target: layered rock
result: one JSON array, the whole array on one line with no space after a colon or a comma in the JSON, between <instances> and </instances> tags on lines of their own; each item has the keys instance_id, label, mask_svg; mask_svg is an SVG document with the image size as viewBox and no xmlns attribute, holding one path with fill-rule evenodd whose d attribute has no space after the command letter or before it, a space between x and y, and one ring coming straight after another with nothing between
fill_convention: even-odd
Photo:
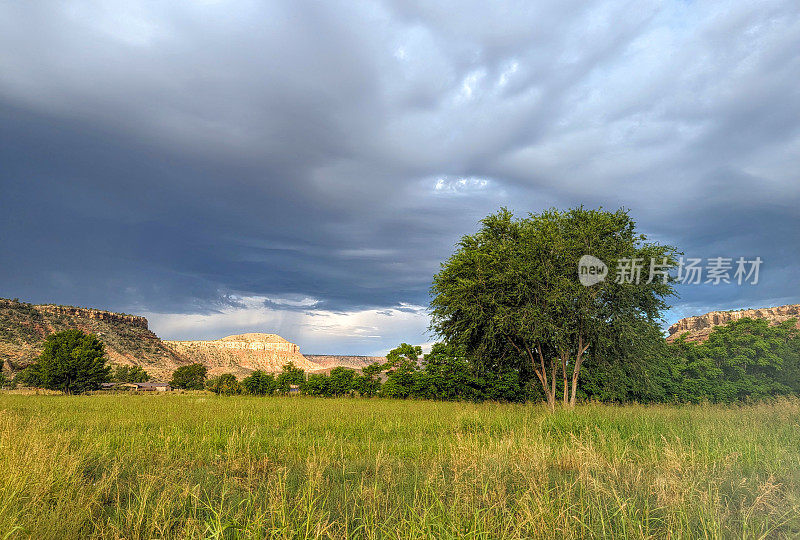
<instances>
[{"instance_id":1,"label":"layered rock","mask_svg":"<svg viewBox=\"0 0 800 540\"><path fill-rule=\"evenodd\" d=\"M53 305L34 305L33 308L41 312L56 315L62 315L82 319L91 319L105 321L113 323L122 324L148 329L148 322L145 317L119 313L96 309L69 306Z\"/></svg>"},{"instance_id":2,"label":"layered rock","mask_svg":"<svg viewBox=\"0 0 800 540\"><path fill-rule=\"evenodd\" d=\"M687 341L702 341L706 340L714 327L727 324L733 321L744 318L767 319L773 324L777 324L793 318L798 319L798 328L800 328L800 305L787 305L776 307L730 311L713 311L703 315L684 318L669 327L669 334L667 341L671 342L688 332Z\"/></svg>"},{"instance_id":3,"label":"layered rock","mask_svg":"<svg viewBox=\"0 0 800 540\"><path fill-rule=\"evenodd\" d=\"M209 341L163 341L149 330L147 318L91 308L53 305L35 305L15 300L0 299L0 356L7 374L12 375L29 365L41 354L45 338L52 333L75 328L96 335L104 343L110 362L114 364L142 366L155 380L169 381L174 370L181 366L196 362L204 364L212 375L231 372L241 378L256 370L279 372L288 361L308 372L327 372L338 366L359 369L376 361L385 362L383 357L322 355L302 356L297 345L275 334L255 333L242 334Z\"/></svg>"},{"instance_id":4,"label":"layered rock","mask_svg":"<svg viewBox=\"0 0 800 540\"><path fill-rule=\"evenodd\" d=\"M110 362L115 364L140 366L157 380L168 380L173 370L188 362L161 341L148 327L147 318L96 309L53 305L35 305L15 300L0 299L0 359L4 360L5 370L11 373L21 370L34 361L42 351L47 335L64 330L77 329L97 335L104 344Z\"/></svg>"},{"instance_id":5,"label":"layered rock","mask_svg":"<svg viewBox=\"0 0 800 540\"><path fill-rule=\"evenodd\" d=\"M386 358L377 356L352 356L330 355L311 355L305 354L305 358L316 366L316 370L323 370L328 371L333 368L341 366L353 369L361 369L373 363L377 362L382 364L386 362Z\"/></svg>"},{"instance_id":6,"label":"layered rock","mask_svg":"<svg viewBox=\"0 0 800 540\"><path fill-rule=\"evenodd\" d=\"M176 353L195 362L203 363L212 375L224 373L232 373L238 376L245 375L255 370L261 370L269 372L280 372L283 365L290 362L307 371L315 371L318 367L300 354L298 346L275 334L250 333L230 336L216 340L200 341L165 341Z\"/></svg>"}]
</instances>

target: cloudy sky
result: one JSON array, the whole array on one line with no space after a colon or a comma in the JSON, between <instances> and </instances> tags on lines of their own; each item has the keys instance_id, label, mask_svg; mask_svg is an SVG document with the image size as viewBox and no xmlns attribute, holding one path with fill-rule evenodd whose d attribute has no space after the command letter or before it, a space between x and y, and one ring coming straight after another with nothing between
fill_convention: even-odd
<instances>
[{"instance_id":1,"label":"cloudy sky","mask_svg":"<svg viewBox=\"0 0 800 540\"><path fill-rule=\"evenodd\" d=\"M428 342L426 312L431 278L461 235L476 231L479 219L504 205L519 214L576 205L630 208L642 231L695 257L763 258L758 285L683 285L666 321L710 310L800 303L800 4L795 0L767 2L481 2L258 2L254 1L140 2L59 2L11 0L0 3L0 296L42 302L90 306L144 314L161 338L204 339L245 331L278 332L308 353L380 353L401 341Z\"/></svg>"}]
</instances>

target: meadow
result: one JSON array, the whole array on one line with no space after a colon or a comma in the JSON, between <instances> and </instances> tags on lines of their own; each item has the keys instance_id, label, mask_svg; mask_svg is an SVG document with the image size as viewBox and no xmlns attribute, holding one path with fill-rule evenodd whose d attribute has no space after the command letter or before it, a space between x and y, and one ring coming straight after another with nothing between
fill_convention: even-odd
<instances>
[{"instance_id":1,"label":"meadow","mask_svg":"<svg viewBox=\"0 0 800 540\"><path fill-rule=\"evenodd\" d=\"M751 405L617 406L589 404L550 413L541 405L481 404L364 399L220 397L204 394L59 396L0 393L0 540L23 538L426 538L788 538L800 536L800 400Z\"/></svg>"}]
</instances>

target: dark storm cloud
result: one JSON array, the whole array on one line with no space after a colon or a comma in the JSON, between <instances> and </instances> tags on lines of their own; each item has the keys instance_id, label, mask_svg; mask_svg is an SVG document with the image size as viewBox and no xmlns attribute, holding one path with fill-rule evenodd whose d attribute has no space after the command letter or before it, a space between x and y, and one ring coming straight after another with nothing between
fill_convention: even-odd
<instances>
[{"instance_id":1,"label":"dark storm cloud","mask_svg":"<svg viewBox=\"0 0 800 540\"><path fill-rule=\"evenodd\" d=\"M0 295L168 315L154 320L168 337L213 337L214 331L277 324L286 335L311 340L318 352L373 352L391 344L401 330L421 337L429 280L460 235L474 231L480 218L504 204L521 214L555 205L626 206L652 238L678 245L688 256L763 257L761 284L753 287L683 287L673 315L712 309L799 301L800 155L800 9L795 2L751 3L572 2L440 3L220 2L198 3L5 2L0 8L0 251ZM259 309L281 317L247 318Z\"/></svg>"}]
</instances>

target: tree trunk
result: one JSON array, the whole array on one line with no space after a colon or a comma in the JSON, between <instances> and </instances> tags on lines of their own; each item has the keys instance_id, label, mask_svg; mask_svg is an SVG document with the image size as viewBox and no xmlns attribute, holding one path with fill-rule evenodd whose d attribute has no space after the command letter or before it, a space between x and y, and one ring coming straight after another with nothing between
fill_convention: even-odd
<instances>
[{"instance_id":1,"label":"tree trunk","mask_svg":"<svg viewBox=\"0 0 800 540\"><path fill-rule=\"evenodd\" d=\"M574 408L576 401L577 384L581 365L584 358L583 355L588 348L588 344L584 345L582 335L578 342L578 349L572 377L572 386L570 402L570 407Z\"/></svg>"},{"instance_id":2,"label":"tree trunk","mask_svg":"<svg viewBox=\"0 0 800 540\"><path fill-rule=\"evenodd\" d=\"M555 373L551 374L553 378L552 389L549 383L549 379L543 354L540 347L536 346L539 358L538 365L531 349L527 345L523 345L525 348L525 354L515 342L507 337L508 342L523 356L527 353L537 377L542 385L543 390L546 396L549 407L553 412L555 409ZM554 364L551 361L551 366Z\"/></svg>"},{"instance_id":3,"label":"tree trunk","mask_svg":"<svg viewBox=\"0 0 800 540\"><path fill-rule=\"evenodd\" d=\"M569 394L568 385L568 375L567 371L568 351L562 351L561 354L562 374L563 384L563 402L564 406L568 406L568 398Z\"/></svg>"}]
</instances>

